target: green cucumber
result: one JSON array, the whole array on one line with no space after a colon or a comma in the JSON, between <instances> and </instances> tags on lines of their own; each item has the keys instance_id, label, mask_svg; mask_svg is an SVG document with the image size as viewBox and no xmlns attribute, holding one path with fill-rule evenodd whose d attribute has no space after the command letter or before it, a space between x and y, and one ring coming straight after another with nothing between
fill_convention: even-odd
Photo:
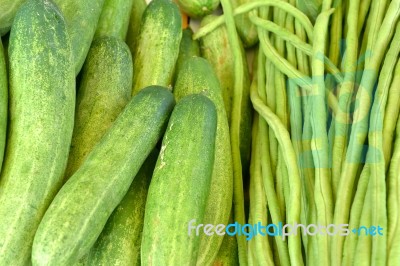
<instances>
[{"instance_id":1,"label":"green cucumber","mask_svg":"<svg viewBox=\"0 0 400 266\"><path fill-rule=\"evenodd\" d=\"M97 25L102 9L105 0L92 0L88 1L82 0L53 0L59 7L65 19L67 26L69 35L71 39L73 58L74 58L75 74L77 75L80 71L83 65L88 52L90 48Z\"/></svg>"},{"instance_id":2,"label":"green cucumber","mask_svg":"<svg viewBox=\"0 0 400 266\"><path fill-rule=\"evenodd\" d=\"M130 17L132 6L134 0L105 0L95 34L95 38L106 36L113 36L122 40L125 40L127 33Z\"/></svg>"},{"instance_id":3,"label":"green cucumber","mask_svg":"<svg viewBox=\"0 0 400 266\"><path fill-rule=\"evenodd\" d=\"M50 0L28 0L20 8L15 18L10 37L9 50L9 119L7 143L0 182L0 265L24 265L29 262L34 235L43 215L62 183L63 174L66 166L73 128L75 100L75 80L70 42L65 23L58 9Z\"/></svg>"},{"instance_id":4,"label":"green cucumber","mask_svg":"<svg viewBox=\"0 0 400 266\"><path fill-rule=\"evenodd\" d=\"M113 265L140 265L140 248L144 217L144 211L148 189L158 154L158 150L154 150L146 160L131 185L127 193L124 198L108 220L106 226L89 253L88 260L86 265L92 265L97 266L102 265L106 266Z\"/></svg>"},{"instance_id":5,"label":"green cucumber","mask_svg":"<svg viewBox=\"0 0 400 266\"><path fill-rule=\"evenodd\" d=\"M1 172L4 153L5 146L6 142L7 121L8 103L8 84L6 66L4 49L3 47L1 37L0 40L0 172Z\"/></svg>"},{"instance_id":6,"label":"green cucumber","mask_svg":"<svg viewBox=\"0 0 400 266\"><path fill-rule=\"evenodd\" d=\"M235 78L234 73L234 63L233 52L229 44L228 34L225 25L215 30L211 33L205 36L200 39L201 49L201 55L210 62L220 82L229 123L230 123L232 108L232 102L234 83ZM250 99L250 76L247 63L246 56L243 56L244 75L241 107L240 136L240 149L243 173L247 176L248 172L250 159L251 137L252 113L252 105ZM210 15L202 19L201 26L205 25L214 21L217 17L213 15ZM246 53L242 47L242 54Z\"/></svg>"},{"instance_id":7,"label":"green cucumber","mask_svg":"<svg viewBox=\"0 0 400 266\"><path fill-rule=\"evenodd\" d=\"M179 53L178 58L176 62L175 69L174 80L176 83L176 79L178 74L182 68L182 66L185 60L193 56L200 56L200 46L198 41L197 40L193 40L192 35L193 37L193 32L191 28L187 28L182 31L182 40L181 38Z\"/></svg>"},{"instance_id":8,"label":"green cucumber","mask_svg":"<svg viewBox=\"0 0 400 266\"><path fill-rule=\"evenodd\" d=\"M185 61L178 75L178 78L174 88L174 94L178 103L181 98L187 95L199 93L209 97L216 107L217 113L217 127L215 145L215 156L210 191L207 202L205 214L203 221L204 224L227 224L231 210L233 193L233 174L229 127L219 82L212 67L208 61L203 58L197 57L192 57ZM216 234L209 236L202 234L200 237L200 246L197 261L197 265L210 265L215 258L222 243L223 237Z\"/></svg>"},{"instance_id":9,"label":"green cucumber","mask_svg":"<svg viewBox=\"0 0 400 266\"><path fill-rule=\"evenodd\" d=\"M235 16L235 22L238 33L245 48L246 47L250 47L254 45L258 42L258 36L257 29L256 25L251 22L249 16L250 12L246 12L246 13ZM233 8L236 8L242 5L251 3L253 1L251 0L231 0Z\"/></svg>"},{"instance_id":10,"label":"green cucumber","mask_svg":"<svg viewBox=\"0 0 400 266\"><path fill-rule=\"evenodd\" d=\"M217 256L212 264L214 266L239 266L238 249L237 240L235 236L230 236L226 234L225 234L223 238L223 241L220 249L218 252Z\"/></svg>"},{"instance_id":11,"label":"green cucumber","mask_svg":"<svg viewBox=\"0 0 400 266\"><path fill-rule=\"evenodd\" d=\"M195 218L195 224L202 223L210 187L214 159L215 139L217 123L217 116L215 105L205 96L197 94L184 97L178 102L170 118L166 132L164 136L160 152L149 189L145 210L145 214L141 248L141 265L196 265L200 237L193 231L188 235L188 223Z\"/></svg>"},{"instance_id":12,"label":"green cucumber","mask_svg":"<svg viewBox=\"0 0 400 266\"><path fill-rule=\"evenodd\" d=\"M84 161L86 157L120 113L131 98L132 75L132 58L129 49L125 43L114 37L103 37L94 41L89 52L83 68L79 89L77 93L77 99L74 128L68 163L65 173L65 179L68 179L80 166Z\"/></svg>"},{"instance_id":13,"label":"green cucumber","mask_svg":"<svg viewBox=\"0 0 400 266\"><path fill-rule=\"evenodd\" d=\"M139 35L141 23L142 16L147 6L146 0L133 0L133 3L130 15L128 30L126 38L126 42L128 45L131 51L132 55L135 55L136 51L138 35Z\"/></svg>"},{"instance_id":14,"label":"green cucumber","mask_svg":"<svg viewBox=\"0 0 400 266\"><path fill-rule=\"evenodd\" d=\"M172 94L165 88L154 86L143 90L132 99L87 157L85 161L78 170L64 185L54 199L43 217L35 236L32 251L32 260L33 266L40 265L73 265L84 255L88 253L103 229L109 217L127 192L134 178L141 166L164 132L170 113L173 109L174 101Z\"/></svg>"},{"instance_id":15,"label":"green cucumber","mask_svg":"<svg viewBox=\"0 0 400 266\"><path fill-rule=\"evenodd\" d=\"M140 31L138 39L136 54L134 56L134 73L132 94L135 94L145 87L152 85L171 87L172 80L175 66L178 56L180 43L182 35L182 24L181 17L178 6L170 0L152 0L144 12L142 18Z\"/></svg>"},{"instance_id":16,"label":"green cucumber","mask_svg":"<svg viewBox=\"0 0 400 266\"><path fill-rule=\"evenodd\" d=\"M24 0L1 0L0 3L0 11L1 9L0 16L0 36L5 35L10 29L16 14L21 5L26 1Z\"/></svg>"},{"instance_id":17,"label":"green cucumber","mask_svg":"<svg viewBox=\"0 0 400 266\"><path fill-rule=\"evenodd\" d=\"M220 1L218 0L178 0L175 2L177 2L184 13L193 18L200 18L210 14L220 5Z\"/></svg>"}]
</instances>

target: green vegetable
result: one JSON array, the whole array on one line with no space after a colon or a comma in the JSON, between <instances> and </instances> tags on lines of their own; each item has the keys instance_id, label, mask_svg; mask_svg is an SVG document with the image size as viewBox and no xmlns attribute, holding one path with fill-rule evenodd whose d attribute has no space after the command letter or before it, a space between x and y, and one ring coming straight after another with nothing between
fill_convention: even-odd
<instances>
[{"instance_id":1,"label":"green vegetable","mask_svg":"<svg viewBox=\"0 0 400 266\"><path fill-rule=\"evenodd\" d=\"M143 13L147 6L147 4L145 0L133 0L132 8L131 11L130 18L127 35L126 38L126 42L128 45L131 51L132 55L136 54L137 41L141 26L141 21Z\"/></svg>"},{"instance_id":2,"label":"green vegetable","mask_svg":"<svg viewBox=\"0 0 400 266\"><path fill-rule=\"evenodd\" d=\"M96 31L94 37L97 38L103 36L113 36L122 40L125 40L127 33L130 19L131 11L133 4L134 0L105 0L98 23Z\"/></svg>"},{"instance_id":3,"label":"green vegetable","mask_svg":"<svg viewBox=\"0 0 400 266\"><path fill-rule=\"evenodd\" d=\"M21 5L26 1L24 0L2 0L0 3L0 11L1 9L0 16L0 36L5 35L10 29L16 14Z\"/></svg>"},{"instance_id":4,"label":"green vegetable","mask_svg":"<svg viewBox=\"0 0 400 266\"><path fill-rule=\"evenodd\" d=\"M106 266L113 265L140 265L140 249L141 239L144 217L144 212L148 189L158 154L158 150L154 150L146 160L133 181L127 193L109 218L105 227L89 253L88 260L86 265L102 265Z\"/></svg>"},{"instance_id":5,"label":"green vegetable","mask_svg":"<svg viewBox=\"0 0 400 266\"><path fill-rule=\"evenodd\" d=\"M60 10L64 17L68 30L72 46L73 59L74 59L75 74L77 75L80 71L83 65L88 52L90 48L97 25L102 9L105 0L94 0L90 1L74 0L53 0Z\"/></svg>"},{"instance_id":6,"label":"green vegetable","mask_svg":"<svg viewBox=\"0 0 400 266\"><path fill-rule=\"evenodd\" d=\"M70 143L72 135L75 103L75 85L73 64L71 54L71 49L65 23L58 9L51 1L35 0L28 0L19 10L15 18L11 32L9 48L9 119L6 151L0 181L0 265L26 265L30 259L32 242L39 223L46 210L62 183L62 177L67 162Z\"/></svg>"},{"instance_id":7,"label":"green vegetable","mask_svg":"<svg viewBox=\"0 0 400 266\"><path fill-rule=\"evenodd\" d=\"M56 196L44 216L36 233L33 245L32 258L33 265L71 265L88 252L97 239L111 214L127 192L135 176L148 155L155 146L165 129L167 121L174 104L173 96L165 88L154 86L145 89L131 100L102 138L92 150L77 172L68 180Z\"/></svg>"},{"instance_id":8,"label":"green vegetable","mask_svg":"<svg viewBox=\"0 0 400 266\"><path fill-rule=\"evenodd\" d=\"M203 224L227 224L232 204L233 186L233 176L231 148L229 138L229 128L221 92L219 82L210 64L207 60L199 57L193 57L188 59L183 63L182 68L178 75L174 90L174 95L178 102L182 98L187 95L199 93L209 97L216 107L217 113L217 127L215 145L215 156L210 191L207 202ZM210 265L215 258L222 243L223 238L216 234L209 236L203 234L200 237L200 243L199 254L197 260L197 265Z\"/></svg>"},{"instance_id":9,"label":"green vegetable","mask_svg":"<svg viewBox=\"0 0 400 266\"><path fill-rule=\"evenodd\" d=\"M190 17L195 18L200 18L210 14L215 10L216 10L220 3L220 1L218 0L177 0L177 2L184 13L188 14Z\"/></svg>"},{"instance_id":10,"label":"green vegetable","mask_svg":"<svg viewBox=\"0 0 400 266\"><path fill-rule=\"evenodd\" d=\"M79 89L77 95L77 103L75 117L75 123L70 151L69 158L65 174L66 179L73 175L84 161L86 157L110 126L131 98L132 74L132 59L129 49L125 43L114 37L104 37L94 41L89 52L83 68Z\"/></svg>"},{"instance_id":11,"label":"green vegetable","mask_svg":"<svg viewBox=\"0 0 400 266\"><path fill-rule=\"evenodd\" d=\"M5 146L6 142L7 124L8 102L8 86L7 73L6 68L5 55L1 39L0 37L0 172L1 172L4 153Z\"/></svg>"},{"instance_id":12,"label":"green vegetable","mask_svg":"<svg viewBox=\"0 0 400 266\"><path fill-rule=\"evenodd\" d=\"M235 17L235 24L237 28L237 31L243 43L244 47L250 47L254 45L258 42L258 38L256 26L250 21L248 12L244 14L242 14ZM250 0L231 0L231 1L233 8L236 8L244 4L249 3L252 1Z\"/></svg>"},{"instance_id":13,"label":"green vegetable","mask_svg":"<svg viewBox=\"0 0 400 266\"><path fill-rule=\"evenodd\" d=\"M179 53L179 47L182 35L182 22L178 6L170 0L153 0L147 7L143 14L142 18L140 31L137 42L137 49L134 57L134 71L132 95L140 91L144 87L152 85L158 85L167 87L171 86L175 66Z\"/></svg>"},{"instance_id":14,"label":"green vegetable","mask_svg":"<svg viewBox=\"0 0 400 266\"><path fill-rule=\"evenodd\" d=\"M191 220L195 223L191 226L202 224L210 188L214 159L215 140L217 124L217 114L214 103L205 96L196 94L184 97L177 104L170 118L167 130L164 136L159 157L154 171L147 198L141 248L141 265L195 265L198 255L200 240L193 228L189 235L188 228Z\"/></svg>"}]
</instances>

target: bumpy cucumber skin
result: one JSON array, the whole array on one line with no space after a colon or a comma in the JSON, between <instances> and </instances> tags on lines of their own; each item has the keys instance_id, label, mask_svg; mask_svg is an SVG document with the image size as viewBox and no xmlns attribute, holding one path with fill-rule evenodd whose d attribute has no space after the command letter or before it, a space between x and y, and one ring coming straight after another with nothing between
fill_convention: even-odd
<instances>
[{"instance_id":1,"label":"bumpy cucumber skin","mask_svg":"<svg viewBox=\"0 0 400 266\"><path fill-rule=\"evenodd\" d=\"M258 38L257 27L250 20L249 16L249 12L246 12L246 13L235 16L235 22L238 33L244 46L245 47L249 47L253 46L258 42ZM238 6L252 2L252 0L231 0L233 8L237 8Z\"/></svg>"},{"instance_id":2,"label":"bumpy cucumber skin","mask_svg":"<svg viewBox=\"0 0 400 266\"><path fill-rule=\"evenodd\" d=\"M133 3L130 15L130 19L126 38L126 42L128 45L131 51L132 55L135 55L136 51L138 35L139 35L142 16L147 6L147 4L145 0L133 0Z\"/></svg>"},{"instance_id":3,"label":"bumpy cucumber skin","mask_svg":"<svg viewBox=\"0 0 400 266\"><path fill-rule=\"evenodd\" d=\"M0 16L0 36L5 35L10 29L13 22L15 16L17 12L20 7L26 0L1 0L0 3L0 11L1 9Z\"/></svg>"},{"instance_id":4,"label":"bumpy cucumber skin","mask_svg":"<svg viewBox=\"0 0 400 266\"><path fill-rule=\"evenodd\" d=\"M206 59L198 57L192 57L185 61L178 75L177 82L174 89L175 98L179 101L184 96L197 93L205 95L215 104L217 112L217 127L215 145L215 156L210 191L207 202L205 214L203 221L204 224L227 224L231 210L233 193L233 174L229 127L221 91L219 82L211 65ZM215 258L222 243L223 237L215 234L211 236L203 234L200 237L200 246L197 261L197 265L210 265Z\"/></svg>"},{"instance_id":5,"label":"bumpy cucumber skin","mask_svg":"<svg viewBox=\"0 0 400 266\"><path fill-rule=\"evenodd\" d=\"M232 108L232 101L235 77L234 76L234 62L233 53L229 45L228 34L225 26L222 26L205 36L200 40L202 56L210 62L220 82L229 123L230 123ZM250 99L250 77L246 57L243 55L244 74L241 109L240 133L240 149L243 173L247 175L250 161L251 136L252 114L252 105ZM215 20L217 17L213 15L209 15L202 20L201 25L205 25ZM242 52L244 55L244 50L242 47Z\"/></svg>"},{"instance_id":6,"label":"bumpy cucumber skin","mask_svg":"<svg viewBox=\"0 0 400 266\"><path fill-rule=\"evenodd\" d=\"M111 265L118 266L136 266L140 265L140 248L144 217L144 212L148 189L158 154L159 150L154 150L148 157L133 181L127 193L124 198L107 221L107 223L99 237L89 253L88 260L86 265L91 265L96 266L100 265L107 266Z\"/></svg>"},{"instance_id":7,"label":"bumpy cucumber skin","mask_svg":"<svg viewBox=\"0 0 400 266\"><path fill-rule=\"evenodd\" d=\"M223 237L223 241L220 249L217 255L217 256L212 264L214 266L237 266L239 265L238 252L237 240L235 236L232 236L226 235Z\"/></svg>"},{"instance_id":8,"label":"bumpy cucumber skin","mask_svg":"<svg viewBox=\"0 0 400 266\"><path fill-rule=\"evenodd\" d=\"M132 6L134 0L105 0L95 34L95 38L106 36L113 36L122 40L125 40L127 33L130 17Z\"/></svg>"},{"instance_id":9,"label":"bumpy cucumber skin","mask_svg":"<svg viewBox=\"0 0 400 266\"><path fill-rule=\"evenodd\" d=\"M145 89L131 100L99 142L93 149L79 169L64 185L54 199L43 218L36 233L32 250L32 265L72 265L88 252L100 234L112 212L116 208L127 192L135 176L163 133L174 104L173 95L165 88L155 86Z\"/></svg>"},{"instance_id":10,"label":"bumpy cucumber skin","mask_svg":"<svg viewBox=\"0 0 400 266\"><path fill-rule=\"evenodd\" d=\"M174 83L176 82L177 76L180 71L185 60L191 57L196 56L200 56L200 45L198 41L199 40L193 40L192 35L193 37L193 32L191 28L187 28L182 31L182 38L180 44L179 54L176 63L174 77Z\"/></svg>"},{"instance_id":11,"label":"bumpy cucumber skin","mask_svg":"<svg viewBox=\"0 0 400 266\"><path fill-rule=\"evenodd\" d=\"M0 174L1 172L3 159L4 155L4 151L6 142L7 121L8 103L8 86L6 66L4 49L2 44L1 37L0 39Z\"/></svg>"},{"instance_id":12,"label":"bumpy cucumber skin","mask_svg":"<svg viewBox=\"0 0 400 266\"><path fill-rule=\"evenodd\" d=\"M129 49L125 43L114 37L103 37L94 41L89 52L82 71L82 75L77 95L77 101L75 117L75 122L72 140L67 167L65 173L65 180L69 178L80 166L84 161L86 157L120 113L129 101L131 97L132 75L132 58Z\"/></svg>"},{"instance_id":13,"label":"bumpy cucumber skin","mask_svg":"<svg viewBox=\"0 0 400 266\"><path fill-rule=\"evenodd\" d=\"M194 18L200 18L210 14L215 10L216 10L220 3L220 1L218 0L177 0L177 2L182 10L191 17Z\"/></svg>"},{"instance_id":14,"label":"bumpy cucumber skin","mask_svg":"<svg viewBox=\"0 0 400 266\"><path fill-rule=\"evenodd\" d=\"M9 48L9 115L10 119L5 156L0 182L0 265L24 265L28 263L31 253L31 247L35 232L44 213L61 185L63 173L67 162L73 128L75 100L75 83L70 42L64 21L58 9L50 0L28 0L19 10L15 18L11 32Z\"/></svg>"},{"instance_id":15,"label":"bumpy cucumber skin","mask_svg":"<svg viewBox=\"0 0 400 266\"><path fill-rule=\"evenodd\" d=\"M217 117L215 106L206 96L197 94L187 96L178 102L171 116L162 144L160 152L149 189L145 210L144 228L142 237L141 252L142 265L195 265L197 257L200 239L194 231L189 237L188 232L188 224L190 220L196 219L196 224L202 223L210 186L214 159L214 151Z\"/></svg>"},{"instance_id":16,"label":"bumpy cucumber skin","mask_svg":"<svg viewBox=\"0 0 400 266\"><path fill-rule=\"evenodd\" d=\"M105 0L52 0L57 4L63 15L67 24L68 32L71 40L73 57L75 68L75 74L78 75L83 65L93 39L93 38L102 9Z\"/></svg>"},{"instance_id":17,"label":"bumpy cucumber skin","mask_svg":"<svg viewBox=\"0 0 400 266\"><path fill-rule=\"evenodd\" d=\"M145 87L152 85L158 85L167 87L171 86L173 76L176 62L179 54L179 48L182 35L182 23L178 5L169 0L152 0L143 13L136 53L134 56L134 73L132 94L135 94Z\"/></svg>"}]
</instances>

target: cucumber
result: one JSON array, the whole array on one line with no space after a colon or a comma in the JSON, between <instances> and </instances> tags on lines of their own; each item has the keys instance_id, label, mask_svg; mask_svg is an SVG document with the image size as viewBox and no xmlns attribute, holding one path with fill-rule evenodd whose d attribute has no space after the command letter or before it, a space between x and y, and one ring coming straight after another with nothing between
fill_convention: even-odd
<instances>
[{"instance_id":1,"label":"cucumber","mask_svg":"<svg viewBox=\"0 0 400 266\"><path fill-rule=\"evenodd\" d=\"M131 51L132 55L135 55L136 51L138 35L139 35L141 23L142 16L147 6L147 4L145 0L133 0L133 3L130 15L128 30L126 38L126 42L128 45Z\"/></svg>"},{"instance_id":2,"label":"cucumber","mask_svg":"<svg viewBox=\"0 0 400 266\"><path fill-rule=\"evenodd\" d=\"M177 79L174 90L174 94L177 101L187 95L198 93L203 94L211 99L216 106L217 114L217 127L215 145L215 157L214 161L210 192L208 197L203 224L227 224L231 210L233 193L233 174L229 127L219 82L212 67L206 59L198 57L191 57L184 62ZM197 265L210 265L215 258L222 243L223 237L216 234L209 236L202 234L200 237L200 246L197 261Z\"/></svg>"},{"instance_id":3,"label":"cucumber","mask_svg":"<svg viewBox=\"0 0 400 266\"><path fill-rule=\"evenodd\" d=\"M175 66L178 56L180 43L182 35L182 22L178 6L170 0L152 0L144 12L142 18L140 31L138 39L136 54L134 56L134 72L132 94L135 94L145 87L152 85L158 85L167 87L171 87L172 80Z\"/></svg>"},{"instance_id":4,"label":"cucumber","mask_svg":"<svg viewBox=\"0 0 400 266\"><path fill-rule=\"evenodd\" d=\"M178 3L183 12L193 18L200 18L210 14L215 10L216 10L220 3L220 0L177 0L176 2Z\"/></svg>"},{"instance_id":5,"label":"cucumber","mask_svg":"<svg viewBox=\"0 0 400 266\"><path fill-rule=\"evenodd\" d=\"M75 99L75 83L70 42L65 23L58 9L50 0L27 0L20 8L15 18L10 37L9 50L9 125L7 140L7 144L0 181L0 265L24 265L29 262L34 234L45 211L60 187L67 160L73 130Z\"/></svg>"},{"instance_id":6,"label":"cucumber","mask_svg":"<svg viewBox=\"0 0 400 266\"><path fill-rule=\"evenodd\" d=\"M94 41L89 52L82 71L82 75L79 89L77 95L77 102L73 135L65 177L66 180L77 170L84 161L86 157L120 113L125 106L129 101L131 97L132 75L132 58L129 49L125 43L114 37L103 37Z\"/></svg>"},{"instance_id":7,"label":"cucumber","mask_svg":"<svg viewBox=\"0 0 400 266\"><path fill-rule=\"evenodd\" d=\"M145 89L131 100L99 142L92 150L77 172L67 181L56 196L43 217L35 236L32 251L32 265L72 265L88 252L97 239L111 214L127 192L136 174L164 131L170 114L173 108L174 102L173 96L167 89L155 86Z\"/></svg>"},{"instance_id":8,"label":"cucumber","mask_svg":"<svg viewBox=\"0 0 400 266\"><path fill-rule=\"evenodd\" d=\"M69 35L71 39L73 58L74 58L75 74L78 75L83 65L88 52L90 48L97 25L102 9L105 0L92 0L88 1L82 0L53 0L59 7L65 19L67 26Z\"/></svg>"},{"instance_id":9,"label":"cucumber","mask_svg":"<svg viewBox=\"0 0 400 266\"><path fill-rule=\"evenodd\" d=\"M1 9L0 16L0 36L2 36L6 34L10 29L16 14L21 5L26 1L24 0L1 0L0 3L0 11Z\"/></svg>"},{"instance_id":10,"label":"cucumber","mask_svg":"<svg viewBox=\"0 0 400 266\"><path fill-rule=\"evenodd\" d=\"M193 56L200 56L200 46L198 41L192 39L193 33L192 29L191 28L187 28L182 31L182 38L180 44L179 53L175 68L174 81L175 83L178 74L182 68L182 66L185 60Z\"/></svg>"},{"instance_id":11,"label":"cucumber","mask_svg":"<svg viewBox=\"0 0 400 266\"><path fill-rule=\"evenodd\" d=\"M246 12L246 13L235 16L235 22L237 30L237 31L244 46L245 48L250 47L255 45L258 41L258 36L257 29L256 25L251 22L249 16L249 12ZM253 1L251 0L231 0L231 1L233 8L236 8L242 5L251 3Z\"/></svg>"},{"instance_id":12,"label":"cucumber","mask_svg":"<svg viewBox=\"0 0 400 266\"><path fill-rule=\"evenodd\" d=\"M215 139L217 123L217 116L215 105L205 96L197 94L184 97L178 102L170 118L167 131L164 136L160 152L149 189L145 210L145 214L141 248L141 265L196 265L200 237L196 236L195 230L189 237L188 230L189 221L195 219L196 224L202 223L210 187L214 159Z\"/></svg>"},{"instance_id":13,"label":"cucumber","mask_svg":"<svg viewBox=\"0 0 400 266\"><path fill-rule=\"evenodd\" d=\"M113 265L140 265L140 247L144 216L144 211L148 189L158 154L158 150L154 150L146 160L131 185L127 193L124 198L108 220L106 226L89 253L87 265L102 265L106 266Z\"/></svg>"},{"instance_id":14,"label":"cucumber","mask_svg":"<svg viewBox=\"0 0 400 266\"><path fill-rule=\"evenodd\" d=\"M220 249L213 263L211 264L214 266L239 266L238 249L237 240L235 236L230 236L226 234L225 234L223 238L223 241Z\"/></svg>"},{"instance_id":15,"label":"cucumber","mask_svg":"<svg viewBox=\"0 0 400 266\"><path fill-rule=\"evenodd\" d=\"M132 6L134 0L105 0L95 34L95 38L106 36L113 36L122 40L125 40L128 28Z\"/></svg>"},{"instance_id":16,"label":"cucumber","mask_svg":"<svg viewBox=\"0 0 400 266\"><path fill-rule=\"evenodd\" d=\"M3 159L5 146L6 142L7 121L8 103L8 84L6 66L4 49L3 47L1 37L0 40L0 174L1 172Z\"/></svg>"},{"instance_id":17,"label":"cucumber","mask_svg":"<svg viewBox=\"0 0 400 266\"><path fill-rule=\"evenodd\" d=\"M234 76L234 62L233 53L229 45L228 33L227 32L225 24L209 34L200 39L201 49L201 55L210 62L220 82L227 114L229 123L230 122L232 109L232 101L235 77ZM247 63L246 56L243 56L244 75L241 107L240 136L240 149L243 174L248 177L248 172L250 160L251 138L252 112L252 105L250 99L250 76ZM210 15L202 19L201 26L203 26L214 21L217 17L213 15ZM242 54L246 53L242 47Z\"/></svg>"}]
</instances>

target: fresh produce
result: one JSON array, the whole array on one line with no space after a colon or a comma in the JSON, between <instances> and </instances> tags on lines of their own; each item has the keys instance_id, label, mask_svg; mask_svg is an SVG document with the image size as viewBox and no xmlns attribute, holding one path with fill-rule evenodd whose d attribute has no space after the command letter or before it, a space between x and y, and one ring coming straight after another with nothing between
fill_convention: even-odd
<instances>
[{"instance_id":1,"label":"fresh produce","mask_svg":"<svg viewBox=\"0 0 400 266\"><path fill-rule=\"evenodd\" d=\"M56 194L62 183L63 172L66 166L73 128L75 101L75 90L74 71L71 53L71 48L65 23L57 7L51 1L28 0L19 10L14 20L11 32L9 47L9 119L6 150L0 180L0 265L24 265L29 262L34 235L45 211ZM2 105L2 118L4 109Z\"/></svg>"},{"instance_id":2,"label":"fresh produce","mask_svg":"<svg viewBox=\"0 0 400 266\"><path fill-rule=\"evenodd\" d=\"M134 59L133 85L132 94L135 94L145 87L150 85L171 86L176 61L179 54L179 48L182 35L182 23L180 13L177 5L169 0L153 0L147 7L142 16L141 26L137 42L136 52L133 57Z\"/></svg>"},{"instance_id":3,"label":"fresh produce","mask_svg":"<svg viewBox=\"0 0 400 266\"><path fill-rule=\"evenodd\" d=\"M216 10L220 3L220 1L218 0L177 0L177 2L184 13L188 14L191 17L196 18L200 18L210 14L215 10Z\"/></svg>"},{"instance_id":4,"label":"fresh produce","mask_svg":"<svg viewBox=\"0 0 400 266\"><path fill-rule=\"evenodd\" d=\"M132 82L132 59L129 49L126 44L114 37L104 37L94 41L89 52L84 65L77 95L77 99L75 117L75 122L68 162L65 172L65 180L72 176L85 160L87 156L114 121L130 99Z\"/></svg>"},{"instance_id":5,"label":"fresh produce","mask_svg":"<svg viewBox=\"0 0 400 266\"><path fill-rule=\"evenodd\" d=\"M0 11L1 9L0 16L0 36L5 35L10 29L16 14L21 5L26 1L24 0L4 0L0 1Z\"/></svg>"},{"instance_id":6,"label":"fresh produce","mask_svg":"<svg viewBox=\"0 0 400 266\"><path fill-rule=\"evenodd\" d=\"M130 49L132 55L136 55L136 50L139 32L140 32L142 16L147 6L146 1L144 0L133 0L132 8L131 10L129 23L128 30L126 38L126 42L128 45Z\"/></svg>"},{"instance_id":7,"label":"fresh produce","mask_svg":"<svg viewBox=\"0 0 400 266\"><path fill-rule=\"evenodd\" d=\"M141 248L141 259L142 265L192 265L196 264L199 249L200 239L194 231L188 235L188 222L194 220L195 224L202 224L210 188L214 159L215 140L217 124L217 112L212 101L203 95L195 94L182 98L177 104L170 118L150 185L145 210L145 214Z\"/></svg>"},{"instance_id":8,"label":"fresh produce","mask_svg":"<svg viewBox=\"0 0 400 266\"><path fill-rule=\"evenodd\" d=\"M32 265L71 265L88 252L97 239L111 214L127 192L136 174L164 131L174 104L173 95L164 88L155 86L145 89L131 100L116 120L93 149L79 169L64 185L52 202L41 222L34 239L32 255Z\"/></svg>"},{"instance_id":9,"label":"fresh produce","mask_svg":"<svg viewBox=\"0 0 400 266\"><path fill-rule=\"evenodd\" d=\"M0 37L0 173L1 171L4 154L4 152L6 141L7 119L8 107L8 92L7 73L6 68L5 55L3 45Z\"/></svg>"}]
</instances>

